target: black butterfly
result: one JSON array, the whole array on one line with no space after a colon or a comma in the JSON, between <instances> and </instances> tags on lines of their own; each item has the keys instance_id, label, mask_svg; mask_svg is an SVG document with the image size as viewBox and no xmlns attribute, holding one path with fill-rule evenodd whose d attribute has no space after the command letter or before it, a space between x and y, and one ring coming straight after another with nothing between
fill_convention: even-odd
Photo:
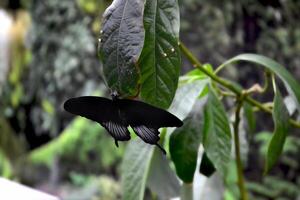
<instances>
[{"instance_id":1,"label":"black butterfly","mask_svg":"<svg viewBox=\"0 0 300 200\"><path fill-rule=\"evenodd\" d=\"M155 107L143 102L134 100L124 99L120 99L116 96L112 95L112 100L103 97L87 96L68 99L64 104L64 109L70 113L82 116L101 124L115 140L115 143L118 148L118 141L125 141L130 140L130 133L128 130L129 125L134 131L144 142L157 145L163 152L165 155L166 151L158 144L160 138L158 129L162 127L179 127L183 125L182 121L172 114L162 109Z\"/></svg>"}]
</instances>

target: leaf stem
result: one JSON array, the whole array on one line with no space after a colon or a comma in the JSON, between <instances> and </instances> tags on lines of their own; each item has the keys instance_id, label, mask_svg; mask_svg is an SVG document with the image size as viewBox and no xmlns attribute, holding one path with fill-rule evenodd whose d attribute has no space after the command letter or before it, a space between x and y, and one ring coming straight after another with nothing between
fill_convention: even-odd
<instances>
[{"instance_id":1,"label":"leaf stem","mask_svg":"<svg viewBox=\"0 0 300 200\"><path fill-rule=\"evenodd\" d=\"M230 82L218 76L213 72L211 72L203 67L202 68L202 64L192 53L184 44L180 42L179 47L188 60L192 63L193 66L201 71L211 78L213 80L224 87L236 94L236 96L241 96L243 91L240 88L236 87ZM244 100L251 104L251 105L256 107L260 109L262 111L272 114L272 110L266 107L261 103L257 101L249 96L245 96ZM300 128L300 122L298 122L290 118L289 120L290 124L297 128Z\"/></svg>"},{"instance_id":2,"label":"leaf stem","mask_svg":"<svg viewBox=\"0 0 300 200\"><path fill-rule=\"evenodd\" d=\"M240 149L239 130L240 117L240 113L243 103L244 97L246 97L242 94L241 96L237 96L237 105L235 114L234 131L234 139L235 151L236 163L238 179L238 185L240 192L240 196L242 200L248 200L248 196L245 187L243 172L243 166L241 160Z\"/></svg>"}]
</instances>

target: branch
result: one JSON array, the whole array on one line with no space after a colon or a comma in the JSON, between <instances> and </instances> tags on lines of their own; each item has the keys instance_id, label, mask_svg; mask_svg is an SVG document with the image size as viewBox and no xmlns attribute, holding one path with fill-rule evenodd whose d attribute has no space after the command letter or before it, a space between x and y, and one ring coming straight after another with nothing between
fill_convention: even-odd
<instances>
[{"instance_id":1,"label":"branch","mask_svg":"<svg viewBox=\"0 0 300 200\"><path fill-rule=\"evenodd\" d=\"M240 149L239 130L240 117L240 113L243 103L244 97L245 97L242 93L242 96L237 96L237 105L235 115L235 119L233 127L234 129L234 139L235 151L236 163L238 179L238 185L240 192L240 196L242 200L248 200L248 196L245 187L243 172L243 166L241 160Z\"/></svg>"},{"instance_id":2,"label":"branch","mask_svg":"<svg viewBox=\"0 0 300 200\"><path fill-rule=\"evenodd\" d=\"M201 71L211 78L213 80L224 87L236 94L236 96L241 96L243 92L243 90L237 87L230 82L217 76L216 74L204 68L203 68L201 63L191 52L184 44L180 42L179 46L182 52L192 64L193 66ZM244 100L248 102L250 104L267 113L272 114L272 110L266 107L261 103L246 95ZM300 122L298 122L290 118L289 120L290 124L297 128L300 128Z\"/></svg>"}]
</instances>

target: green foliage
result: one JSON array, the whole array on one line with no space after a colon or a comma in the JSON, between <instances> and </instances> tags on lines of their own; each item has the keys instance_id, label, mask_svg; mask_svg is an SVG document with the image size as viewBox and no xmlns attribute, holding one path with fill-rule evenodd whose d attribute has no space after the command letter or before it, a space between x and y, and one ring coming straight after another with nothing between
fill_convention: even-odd
<instances>
[{"instance_id":1,"label":"green foliage","mask_svg":"<svg viewBox=\"0 0 300 200\"><path fill-rule=\"evenodd\" d=\"M141 98L145 101L162 108L168 108L172 102L177 86L180 68L180 54L178 45L179 31L179 8L176 0L170 0L164 1L155 0L151 1L146 1L144 16L145 37L143 50L139 59L139 65L141 69Z\"/></svg>"},{"instance_id":2,"label":"green foliage","mask_svg":"<svg viewBox=\"0 0 300 200\"><path fill-rule=\"evenodd\" d=\"M3 158L6 157L6 159L10 160L11 161L16 161L25 151L25 145L23 141L18 137L16 135L14 131L9 124L6 119L0 116L0 151L2 155L3 153Z\"/></svg>"},{"instance_id":3,"label":"green foliage","mask_svg":"<svg viewBox=\"0 0 300 200\"><path fill-rule=\"evenodd\" d=\"M182 52L197 69L189 71L186 75L180 78L179 86L177 86L180 58L177 45L179 24L178 9L177 2L168 0L158 1L145 1L143 18L144 27L140 27L142 10L138 0L116 1L106 10L101 35L100 55L104 63L104 74L111 89L116 90L123 96L131 96L140 93L141 99L162 108L166 108L170 106L169 111L184 120L184 125L176 130L168 129L164 139L165 145L169 146L170 158L174 164L177 176L185 183L193 183L198 156L198 150L201 142L204 148L203 157L201 162L200 171L210 176L215 170L220 173L226 184L226 199L238 197L239 193L235 183L239 180L239 187L242 183L240 147L235 146L236 158L232 160L231 153L231 126L227 112L220 98L224 96L230 96L244 103L244 116L248 124L249 132L255 133L256 128L256 117L253 112L255 106L267 112L271 112L268 108L251 97L253 91L245 90L237 83L223 79L216 74L221 69L230 64L240 61L261 65L272 72L283 81L288 91L299 102L299 84L286 69L276 62L264 56L253 54L242 54L226 61L214 72L213 67L209 64L202 65L186 48L179 44ZM160 198L167 196L161 192L166 190L157 187L157 181L162 179L161 171L154 173L156 178L152 178L153 172L151 168L159 163L164 167L168 165L163 159L159 159L155 153L154 148L135 140L129 144L122 165L122 182L124 194L124 199L144 199L146 186ZM275 136L274 142L281 145L271 145L269 150L275 154L267 158L274 158L269 164L274 165L284 144L284 139L277 139L278 133L284 133L283 129L278 132L278 124L291 123L289 117L280 116L289 121L276 120L282 110L282 100L279 106L276 96L274 104ZM214 2L210 4L210 10L198 15L203 16L211 14L217 19L222 19L219 23L226 25L227 21L234 23L232 18L223 18L212 8L218 3ZM200 109L193 108L196 100L208 96L203 115ZM137 25L138 36L128 24L124 24L124 15L130 24L134 19ZM239 135L240 126L239 119L234 119L235 134ZM183 192L185 197L191 197L191 190L185 190L187 184L182 184ZM133 3L137 16L132 15L132 8L127 8L126 2ZM123 36L128 37L128 44L134 42L130 36L135 37L134 45L125 45ZM240 198L246 198L247 194L241 189ZM221 29L215 33L219 34L226 29ZM240 116L238 107L236 115ZM136 88L141 84L140 91ZM233 106L232 101L227 106ZM122 32L121 36L115 32ZM164 174L171 174L169 170ZM231 9L227 5L226 10ZM237 163L236 167L230 168Z\"/></svg>"},{"instance_id":4,"label":"green foliage","mask_svg":"<svg viewBox=\"0 0 300 200\"><path fill-rule=\"evenodd\" d=\"M124 151L122 146L117 150L113 141L103 128L96 123L90 122L83 118L76 118L61 134L60 136L53 140L49 143L39 148L34 150L30 155L30 159L33 163L38 164L42 164L50 166L54 158L58 157L70 163L79 164L82 166L93 168L93 166L97 168L101 166L102 168L107 169L117 162L121 157Z\"/></svg>"},{"instance_id":5,"label":"green foliage","mask_svg":"<svg viewBox=\"0 0 300 200\"><path fill-rule=\"evenodd\" d=\"M101 14L110 2L109 0L76 0L78 4L81 9L89 14L98 15L101 11Z\"/></svg>"},{"instance_id":6,"label":"green foliage","mask_svg":"<svg viewBox=\"0 0 300 200\"><path fill-rule=\"evenodd\" d=\"M97 199L113 200L120 199L121 194L120 185L120 184L111 178L106 176L89 176L81 174L76 173L72 173L72 177L71 178L74 184L79 183L73 190L69 191L68 191L66 195L63 195L63 199L68 200L73 200L92 199L99 200Z\"/></svg>"},{"instance_id":7,"label":"green foliage","mask_svg":"<svg viewBox=\"0 0 300 200\"><path fill-rule=\"evenodd\" d=\"M0 176L3 177L8 178L12 178L13 174L11 162L6 158L5 154L2 153L1 148L0 151Z\"/></svg>"},{"instance_id":8,"label":"green foliage","mask_svg":"<svg viewBox=\"0 0 300 200\"><path fill-rule=\"evenodd\" d=\"M260 149L254 144L251 152L256 160L266 157L266 172L272 168L271 175L266 175L259 184L248 181L254 177L247 176L247 185L252 199L275 199L286 198L295 199L299 197L299 153L300 143L299 137L288 135L295 133L293 129L288 133L288 125L299 127L298 117L300 109L300 83L286 68L269 58L256 54L242 54L225 61L237 52L259 52L272 57L292 69L299 64L299 28L297 18L300 4L292 1L259 1L249 0L240 2L232 1L225 2L196 0L179 1L181 13L185 14L181 23L179 21L179 9L177 0L115 0L104 14L99 51L103 66L104 77L110 89L118 91L122 97L134 96L161 108L166 108L185 122L179 129L170 128L161 130L162 145L168 148L170 155L164 156L156 147L145 144L137 138L128 144L121 167L123 200L147 199L150 191L154 199L168 199L180 196L184 199L191 199L199 193L192 185L200 185L197 178L199 172L208 176L217 171L221 176L224 188L224 196L225 200L245 198L246 194L239 190L243 175L236 173L244 167L236 161L244 158L232 158L231 137L231 122L238 127L236 134L252 134L260 142ZM125 150L123 145L116 149L113 141L98 124L90 122L82 118L75 118L65 130L66 120L60 105L66 98L92 93L101 87L99 80L101 65L96 57L95 34L91 29L96 27L98 35L100 20L94 21L109 0L63 0L33 0L30 8L33 22L28 42L32 48L32 61L26 74L27 53L15 51L17 57L12 64L4 95L1 94L1 112L20 121L20 127L13 127L21 133L25 130L23 123L28 119L32 122L36 133L46 132L55 135L61 134L55 139L29 153L29 160L34 164L45 165L49 168L58 157L60 162L70 164L73 171L68 174L72 184L77 185L77 193L68 199L85 198L120 199L120 184L110 179L86 175L75 172L83 166L92 171L109 170L120 162ZM276 92L273 102L265 104L259 101L271 98L260 98L260 93L242 88L238 83L224 79L218 74L219 69L237 62L244 68L226 68L230 78L238 78L244 83L257 83L259 79L249 73L254 71L251 64L262 66L282 80L290 96L294 98L294 102L299 109L289 116L280 93L281 84ZM22 142L16 136L7 119L0 115L0 174L7 177L14 175L14 161L24 150ZM254 114L259 109L272 115L275 129L273 134L255 133L267 120L261 120L260 113ZM239 115L236 102L243 102L243 115L248 125L248 130L244 131L243 123L230 117L233 110ZM202 65L188 49L184 49L179 41L179 23L182 28L182 40L188 42L197 56L210 63ZM179 77L182 53L191 64L183 63L183 71L189 71L183 76ZM261 170L260 166L250 163L247 168ZM24 102L30 104L30 109L21 107ZM224 62L218 69L214 71L215 65ZM206 104L198 106L198 102L207 100ZM200 165L199 152L203 155ZM192 65L197 69L189 70ZM238 146L235 151L241 151ZM273 4L265 6L259 4Z\"/></svg>"},{"instance_id":9,"label":"green foliage","mask_svg":"<svg viewBox=\"0 0 300 200\"><path fill-rule=\"evenodd\" d=\"M50 132L53 137L59 134L62 121L64 117L61 107L62 103L68 98L84 94L90 94L97 89L101 88L101 82L99 83L100 70L99 66L100 64L96 55L96 49L95 38L90 28L91 17L83 14L77 6L76 1L70 0L58 1L60 0L51 0L39 1L33 0L30 10L32 18L32 27L29 34L29 44L32 50L32 61L30 65L28 76L25 83L26 93L24 98L31 102L34 98L35 102L30 113L36 133L46 132Z\"/></svg>"}]
</instances>

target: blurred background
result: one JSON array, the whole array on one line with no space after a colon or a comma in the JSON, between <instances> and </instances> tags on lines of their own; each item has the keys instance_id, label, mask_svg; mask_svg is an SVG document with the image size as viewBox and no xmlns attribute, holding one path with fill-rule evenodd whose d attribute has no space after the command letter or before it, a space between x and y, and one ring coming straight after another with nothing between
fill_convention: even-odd
<instances>
[{"instance_id":1,"label":"blurred background","mask_svg":"<svg viewBox=\"0 0 300 200\"><path fill-rule=\"evenodd\" d=\"M97 124L82 118L74 117L63 111L62 105L65 100L71 97L85 95L97 95L108 96L108 92L101 76L101 65L97 56L97 44L101 22L101 14L112 1L106 0L0 0L0 176L19 181L27 185L70 200L101 199L121 199L120 176L120 167L126 143L122 143L119 148L115 148L113 139ZM247 52L258 53L272 58L285 66L300 81L300 0L247 0L241 1L229 0L225 1L179 0L181 15L181 39L203 63L210 63L216 67L226 60L238 54ZM265 121L263 115L258 119L256 128L245 146L248 162L246 169L246 176L252 192L260 199L291 199L295 199L300 196L300 139L295 130L289 137L279 164L271 173L262 180L263 156L272 128L272 119ZM238 81L247 88L257 82L263 82L264 73L250 66L244 66L240 68L229 68L221 74L228 78ZM193 67L183 59L182 74ZM272 92L260 100L267 101L272 99Z\"/></svg>"}]
</instances>

